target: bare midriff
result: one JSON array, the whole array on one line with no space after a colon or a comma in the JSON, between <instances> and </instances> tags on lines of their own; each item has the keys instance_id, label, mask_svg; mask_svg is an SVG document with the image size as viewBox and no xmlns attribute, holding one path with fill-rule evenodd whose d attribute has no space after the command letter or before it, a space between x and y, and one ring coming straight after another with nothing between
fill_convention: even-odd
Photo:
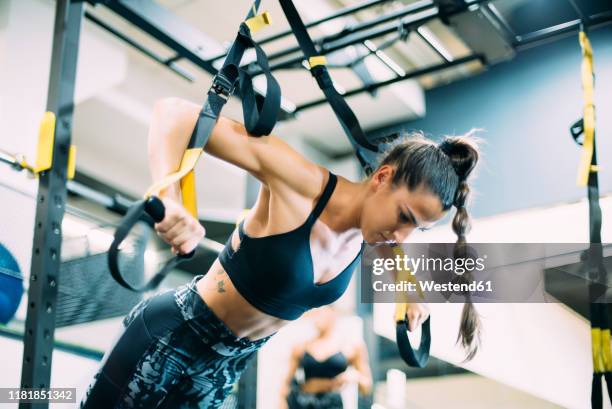
<instances>
[{"instance_id":1,"label":"bare midriff","mask_svg":"<svg viewBox=\"0 0 612 409\"><path fill-rule=\"evenodd\" d=\"M237 291L225 270L217 259L203 278L198 281L197 288L199 295L218 318L239 338L245 337L251 340L257 340L273 334L289 322L269 315L257 309L251 304Z\"/></svg>"}]
</instances>

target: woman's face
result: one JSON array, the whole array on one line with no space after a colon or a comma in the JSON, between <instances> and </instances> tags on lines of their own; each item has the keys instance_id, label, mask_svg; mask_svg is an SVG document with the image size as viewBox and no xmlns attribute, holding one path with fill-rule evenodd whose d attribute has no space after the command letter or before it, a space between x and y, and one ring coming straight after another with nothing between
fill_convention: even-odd
<instances>
[{"instance_id":1,"label":"woman's face","mask_svg":"<svg viewBox=\"0 0 612 409\"><path fill-rule=\"evenodd\" d=\"M361 217L361 228L364 239L368 244L378 243L388 241L403 242L415 228L427 228L444 216L441 200L424 186L420 186L413 190L409 190L406 186L400 185L396 187L392 185L392 178L396 168L389 165L384 165L376 172L368 182L372 193L365 199Z\"/></svg>"}]
</instances>

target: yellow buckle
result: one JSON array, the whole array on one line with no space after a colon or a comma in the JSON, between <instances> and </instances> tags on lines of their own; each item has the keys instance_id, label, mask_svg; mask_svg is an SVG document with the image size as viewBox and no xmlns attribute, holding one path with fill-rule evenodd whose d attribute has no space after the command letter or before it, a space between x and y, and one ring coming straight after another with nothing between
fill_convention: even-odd
<instances>
[{"instance_id":1,"label":"yellow buckle","mask_svg":"<svg viewBox=\"0 0 612 409\"><path fill-rule=\"evenodd\" d=\"M324 56L313 56L308 59L308 62L311 70L313 68L316 66L321 65L325 65L327 64L326 57Z\"/></svg>"},{"instance_id":2,"label":"yellow buckle","mask_svg":"<svg viewBox=\"0 0 612 409\"><path fill-rule=\"evenodd\" d=\"M52 112L45 112L39 128L39 138L37 148L37 153L36 162L34 167L29 167L32 172L36 174L50 169L52 165L53 153L54 136L56 121L56 115Z\"/></svg>"},{"instance_id":3,"label":"yellow buckle","mask_svg":"<svg viewBox=\"0 0 612 409\"><path fill-rule=\"evenodd\" d=\"M248 27L251 33L254 33L258 31L262 28L271 24L272 24L270 15L267 11L246 20L245 23Z\"/></svg>"},{"instance_id":4,"label":"yellow buckle","mask_svg":"<svg viewBox=\"0 0 612 409\"><path fill-rule=\"evenodd\" d=\"M76 158L77 150L76 145L71 145L70 147L68 160L67 175L68 180L70 180L74 179L75 174L76 170Z\"/></svg>"}]
</instances>

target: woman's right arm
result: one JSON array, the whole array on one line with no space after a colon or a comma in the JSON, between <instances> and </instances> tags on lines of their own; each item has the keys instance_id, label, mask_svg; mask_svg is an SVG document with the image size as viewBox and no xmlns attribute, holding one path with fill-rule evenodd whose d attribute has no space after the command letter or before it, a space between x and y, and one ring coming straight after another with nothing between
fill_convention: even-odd
<instances>
[{"instance_id":1,"label":"woman's right arm","mask_svg":"<svg viewBox=\"0 0 612 409\"><path fill-rule=\"evenodd\" d=\"M235 165L247 171L274 190L278 194L291 191L313 198L319 194L326 175L319 166L309 161L283 141L272 135L257 137L250 136L243 125L225 117L220 117L213 129L205 148L206 152L220 159ZM148 144L149 162L154 182L178 169L182 158L201 110L201 106L179 98L165 98L156 103L149 133ZM178 184L166 190L166 195L178 198L179 189Z\"/></svg>"}]
</instances>

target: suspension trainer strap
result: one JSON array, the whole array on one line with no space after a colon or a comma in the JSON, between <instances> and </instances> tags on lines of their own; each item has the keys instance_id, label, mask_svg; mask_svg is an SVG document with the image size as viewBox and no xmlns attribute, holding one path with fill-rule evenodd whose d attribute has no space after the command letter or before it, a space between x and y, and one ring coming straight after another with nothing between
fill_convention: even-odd
<instances>
[{"instance_id":1,"label":"suspension trainer strap","mask_svg":"<svg viewBox=\"0 0 612 409\"><path fill-rule=\"evenodd\" d=\"M144 213L148 214L157 222L163 221L165 211L163 204L156 196L170 185L180 182L183 205L194 217L198 217L197 208L194 169L200 157L224 106L237 88L240 92L246 129L251 136L260 136L269 134L276 123L280 108L281 94L280 87L270 71L266 54L251 37L251 33L269 24L270 20L268 13L258 14L260 0L255 0L239 30L221 68L215 76L193 130L187 148L184 153L178 170L152 185L145 194L144 199L135 203L130 209L116 231L113 242L108 253L109 270L116 281L125 288L135 291L148 291L157 287L170 270L176 267L183 261L192 257L194 252L184 255L179 255L169 260L153 278L142 287L134 287L124 279L119 267L119 247L135 224L144 217ZM247 48L254 48L256 55L256 64L261 67L267 82L266 92L262 100L257 100L251 77L239 66Z\"/></svg>"},{"instance_id":2,"label":"suspension trainer strap","mask_svg":"<svg viewBox=\"0 0 612 409\"><path fill-rule=\"evenodd\" d=\"M579 37L583 58L581 68L581 73L584 103L584 116L570 127L570 133L575 141L583 147L579 166L577 184L581 186L587 186L587 192L589 204L589 231L590 245L586 253L586 262L583 270L589 281L589 288L593 373L591 397L591 405L593 409L601 409L603 405L603 395L602 380L606 380L609 399L612 404L612 355L608 306L601 298L605 296L607 288L607 274L603 261L603 249L601 243L601 235L602 215L599 201L598 170L596 150L595 127L595 108L593 103L594 85L593 60L592 50L586 31L580 31Z\"/></svg>"},{"instance_id":3,"label":"suspension trainer strap","mask_svg":"<svg viewBox=\"0 0 612 409\"><path fill-rule=\"evenodd\" d=\"M291 0L280 0L280 4L303 53L309 64L310 71L326 98L354 149L357 157L365 172L369 174L373 171L378 151L378 147L368 141L354 113L343 97L336 89L326 66L326 58L319 54L300 16Z\"/></svg>"}]
</instances>

